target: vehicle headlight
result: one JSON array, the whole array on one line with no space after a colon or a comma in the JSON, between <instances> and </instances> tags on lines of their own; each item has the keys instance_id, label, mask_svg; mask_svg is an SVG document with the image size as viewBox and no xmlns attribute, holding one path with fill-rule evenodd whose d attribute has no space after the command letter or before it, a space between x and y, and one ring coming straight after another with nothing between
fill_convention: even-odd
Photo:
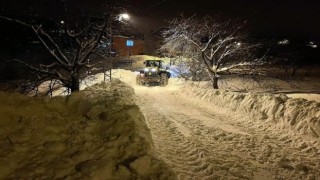
<instances>
[{"instance_id":1,"label":"vehicle headlight","mask_svg":"<svg viewBox=\"0 0 320 180\"><path fill-rule=\"evenodd\" d=\"M152 72L156 72L156 69L151 69Z\"/></svg>"},{"instance_id":2,"label":"vehicle headlight","mask_svg":"<svg viewBox=\"0 0 320 180\"><path fill-rule=\"evenodd\" d=\"M147 72L150 70L147 68L145 68L144 71Z\"/></svg>"}]
</instances>

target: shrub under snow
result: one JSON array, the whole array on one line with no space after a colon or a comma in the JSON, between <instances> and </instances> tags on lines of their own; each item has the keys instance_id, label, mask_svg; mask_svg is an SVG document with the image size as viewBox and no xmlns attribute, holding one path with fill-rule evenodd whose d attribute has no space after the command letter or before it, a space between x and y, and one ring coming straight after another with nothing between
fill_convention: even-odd
<instances>
[{"instance_id":1,"label":"shrub under snow","mask_svg":"<svg viewBox=\"0 0 320 180\"><path fill-rule=\"evenodd\" d=\"M198 85L189 83L176 94L188 100L191 97L196 99L191 101L198 101L198 104L204 102L213 104L224 108L228 108L235 112L251 117L251 119L259 119L267 122L276 124L276 126L286 131L297 132L304 135L308 135L316 138L320 138L320 102L308 101L304 99L291 99L283 94L276 95L264 93L242 93L219 90L214 90L207 87L199 87Z\"/></svg>"},{"instance_id":2,"label":"shrub under snow","mask_svg":"<svg viewBox=\"0 0 320 180\"><path fill-rule=\"evenodd\" d=\"M176 177L169 168L155 156L150 133L145 123L144 118L138 107L133 102L134 90L117 80L110 83L102 83L86 89L82 92L74 94L68 98L62 97L49 98L45 97L29 97L17 94L0 93L0 179L14 179L18 178L25 179L79 179L165 179L172 179Z\"/></svg>"}]
</instances>

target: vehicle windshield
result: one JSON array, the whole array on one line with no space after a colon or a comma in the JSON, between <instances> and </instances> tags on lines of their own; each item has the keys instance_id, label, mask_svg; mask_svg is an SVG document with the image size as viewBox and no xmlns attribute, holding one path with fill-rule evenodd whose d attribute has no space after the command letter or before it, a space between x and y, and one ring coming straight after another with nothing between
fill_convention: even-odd
<instances>
[{"instance_id":1,"label":"vehicle windshield","mask_svg":"<svg viewBox=\"0 0 320 180\"><path fill-rule=\"evenodd\" d=\"M161 62L159 61L146 61L146 67L157 67L161 68Z\"/></svg>"}]
</instances>

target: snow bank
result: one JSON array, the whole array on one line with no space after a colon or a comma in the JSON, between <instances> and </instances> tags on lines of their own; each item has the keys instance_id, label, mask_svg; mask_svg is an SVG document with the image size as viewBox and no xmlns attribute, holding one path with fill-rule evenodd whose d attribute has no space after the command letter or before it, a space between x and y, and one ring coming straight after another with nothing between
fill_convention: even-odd
<instances>
[{"instance_id":1,"label":"snow bank","mask_svg":"<svg viewBox=\"0 0 320 180\"><path fill-rule=\"evenodd\" d=\"M320 102L320 94L304 93L293 93L291 94L286 94L288 97L293 98L300 98L307 99L309 101L313 101Z\"/></svg>"},{"instance_id":2,"label":"snow bank","mask_svg":"<svg viewBox=\"0 0 320 180\"><path fill-rule=\"evenodd\" d=\"M262 123L267 126L274 122L278 128L289 132L293 132L318 138L320 137L320 102L308 101L304 99L291 99L283 94L278 95L251 93L241 93L210 89L209 87L201 87L195 84L189 83L179 91L176 95L185 99L192 103L196 103L199 105L203 105L204 103L213 104L225 108L227 108L235 112L249 117L253 120L260 120L264 122L271 122L269 123Z\"/></svg>"},{"instance_id":3,"label":"snow bank","mask_svg":"<svg viewBox=\"0 0 320 180\"><path fill-rule=\"evenodd\" d=\"M169 168L155 156L152 139L142 114L139 109L133 102L134 90L120 81L113 81L109 83L102 83L86 89L82 92L73 95L67 98L63 97L48 98L40 97L28 97L17 94L0 93L0 179L99 179L172 179L176 177Z\"/></svg>"}]
</instances>

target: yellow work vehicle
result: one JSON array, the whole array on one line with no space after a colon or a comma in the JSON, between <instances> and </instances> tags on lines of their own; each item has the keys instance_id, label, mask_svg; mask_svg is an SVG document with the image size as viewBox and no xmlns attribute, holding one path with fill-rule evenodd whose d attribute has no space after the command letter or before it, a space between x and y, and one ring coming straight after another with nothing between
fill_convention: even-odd
<instances>
[{"instance_id":1,"label":"yellow work vehicle","mask_svg":"<svg viewBox=\"0 0 320 180\"><path fill-rule=\"evenodd\" d=\"M163 68L163 61L161 60L147 60L143 63L145 64L145 68L142 70L139 71L141 72L137 75L136 80L137 84L140 85L144 85L152 83L157 83L161 86L166 86L168 83L168 79L169 79L171 75L170 72L168 72L166 68Z\"/></svg>"}]
</instances>

